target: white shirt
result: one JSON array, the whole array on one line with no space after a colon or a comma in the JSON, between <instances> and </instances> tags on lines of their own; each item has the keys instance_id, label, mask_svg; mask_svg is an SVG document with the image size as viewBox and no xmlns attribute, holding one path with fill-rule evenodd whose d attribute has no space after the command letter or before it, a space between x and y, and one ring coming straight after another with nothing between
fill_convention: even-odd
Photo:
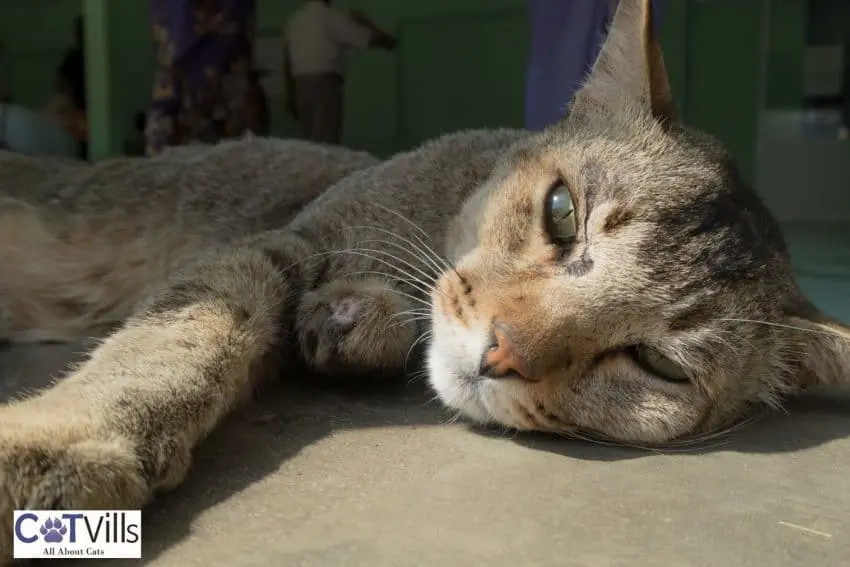
<instances>
[{"instance_id":1,"label":"white shirt","mask_svg":"<svg viewBox=\"0 0 850 567\"><path fill-rule=\"evenodd\" d=\"M328 73L343 74L343 55L348 50L367 47L372 37L372 32L356 22L346 13L318 0L309 0L291 16L284 28L284 40L288 49L291 67L293 76Z\"/></svg>"}]
</instances>

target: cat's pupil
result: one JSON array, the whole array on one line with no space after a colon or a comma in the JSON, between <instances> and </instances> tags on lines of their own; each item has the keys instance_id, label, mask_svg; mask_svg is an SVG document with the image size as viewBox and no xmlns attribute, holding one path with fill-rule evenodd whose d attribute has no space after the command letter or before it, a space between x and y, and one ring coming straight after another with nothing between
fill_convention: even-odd
<instances>
[{"instance_id":1,"label":"cat's pupil","mask_svg":"<svg viewBox=\"0 0 850 567\"><path fill-rule=\"evenodd\" d=\"M573 211L564 196L560 194L554 194L553 197L553 212L556 218L559 219L564 217Z\"/></svg>"}]
</instances>

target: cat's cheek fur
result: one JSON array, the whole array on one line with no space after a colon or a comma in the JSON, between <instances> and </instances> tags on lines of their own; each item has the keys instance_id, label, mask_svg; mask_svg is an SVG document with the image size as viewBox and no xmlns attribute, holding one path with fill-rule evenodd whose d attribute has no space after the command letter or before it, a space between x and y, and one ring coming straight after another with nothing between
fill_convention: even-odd
<instances>
[{"instance_id":1,"label":"cat's cheek fur","mask_svg":"<svg viewBox=\"0 0 850 567\"><path fill-rule=\"evenodd\" d=\"M479 233L482 214L493 187L493 183L486 183L477 189L465 202L460 212L451 222L447 231L446 245L446 259L455 266L465 256L479 246Z\"/></svg>"},{"instance_id":2,"label":"cat's cheek fur","mask_svg":"<svg viewBox=\"0 0 850 567\"><path fill-rule=\"evenodd\" d=\"M678 391L649 383L652 378L637 376L620 366L608 368L584 380L573 400L573 418L579 427L604 433L606 437L629 443L663 444L673 439L693 434L708 411L705 401L697 395L682 388Z\"/></svg>"}]
</instances>

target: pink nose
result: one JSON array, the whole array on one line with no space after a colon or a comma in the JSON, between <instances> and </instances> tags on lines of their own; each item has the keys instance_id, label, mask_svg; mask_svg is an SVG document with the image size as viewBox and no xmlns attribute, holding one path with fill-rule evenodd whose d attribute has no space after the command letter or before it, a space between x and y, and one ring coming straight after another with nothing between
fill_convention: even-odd
<instances>
[{"instance_id":1,"label":"pink nose","mask_svg":"<svg viewBox=\"0 0 850 567\"><path fill-rule=\"evenodd\" d=\"M493 331L494 341L488 351L483 355L479 371L481 376L495 379L517 377L525 379L531 379L531 372L527 364L519 354L508 336L501 327L496 326Z\"/></svg>"}]
</instances>

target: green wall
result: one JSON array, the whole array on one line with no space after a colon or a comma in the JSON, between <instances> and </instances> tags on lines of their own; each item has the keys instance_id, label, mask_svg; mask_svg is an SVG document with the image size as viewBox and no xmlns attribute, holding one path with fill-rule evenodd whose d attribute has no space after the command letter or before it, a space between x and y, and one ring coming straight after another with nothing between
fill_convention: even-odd
<instances>
[{"instance_id":1,"label":"green wall","mask_svg":"<svg viewBox=\"0 0 850 567\"><path fill-rule=\"evenodd\" d=\"M686 48L688 55L686 106L688 120L693 126L710 132L722 140L736 157L744 178L752 182L756 161L756 140L758 132L758 113L761 105L763 52L765 39L763 23L765 0L715 0L710 2L693 1L688 4L686 16Z\"/></svg>"},{"instance_id":2,"label":"green wall","mask_svg":"<svg viewBox=\"0 0 850 567\"><path fill-rule=\"evenodd\" d=\"M491 125L521 126L523 85L528 39L524 0L433 0L427 3L384 0L337 1L341 7L356 7L371 15L378 24L399 35L401 43L397 53L363 52L349 58L344 144L386 155L448 130ZM93 84L106 87L112 101L111 108L100 107L93 112L109 116L109 124L93 115L92 128L103 143L92 149L95 157L123 151L125 139L134 137L132 124L134 113L144 109L149 99L153 59L147 27L147 0L54 0L41 6L36 3L0 2L0 36L9 46L11 66L10 79L19 103L38 108L51 96L53 72L70 40L72 18L86 8L91 15L86 37L109 44L109 50L89 53L88 61L98 72ZM258 0L258 26L260 35L276 37L283 23L301 0ZM280 136L293 135L297 131L276 100L272 101L273 133Z\"/></svg>"},{"instance_id":3,"label":"green wall","mask_svg":"<svg viewBox=\"0 0 850 567\"><path fill-rule=\"evenodd\" d=\"M9 87L16 102L36 110L46 104L53 92L55 71L61 61L65 51L72 43L74 18L87 9L91 16L86 26L86 36L99 44L102 39L113 48L108 51L97 50L88 54L87 63L92 71L89 78L98 86L105 85L110 96L107 101L96 95L91 103L105 113L96 113L91 128L99 133L94 150L98 154L98 143L108 145L101 153L123 152L125 139L133 136L133 113L144 109L149 99L153 61L149 37L146 0L16 0L0 2L0 40L6 44L8 52L1 72L8 76ZM109 124L98 119L98 114L108 114ZM101 107L105 104L109 105L108 110Z\"/></svg>"},{"instance_id":4,"label":"green wall","mask_svg":"<svg viewBox=\"0 0 850 567\"><path fill-rule=\"evenodd\" d=\"M369 150L379 155L387 155L442 133L462 128L490 126L522 126L524 78L529 38L525 13L525 0L431 0L427 2L401 2L397 0L337 0L340 7L356 7L373 17L378 25L396 34L401 41L396 53L362 52L350 57L346 82L346 114L344 124L344 143L350 147ZM261 33L276 34L288 16L300 4L300 0L272 1L260 0L258 20ZM285 116L279 104L274 104L274 129L277 134L293 134L298 130Z\"/></svg>"},{"instance_id":5,"label":"green wall","mask_svg":"<svg viewBox=\"0 0 850 567\"><path fill-rule=\"evenodd\" d=\"M807 32L809 16L809 0L769 0L769 31L768 50L766 57L765 107L768 109L799 108L803 100L804 76L803 78L804 53L807 43Z\"/></svg>"},{"instance_id":6,"label":"green wall","mask_svg":"<svg viewBox=\"0 0 850 567\"><path fill-rule=\"evenodd\" d=\"M529 39L524 0L431 0L427 2L401 2L397 0L337 0L341 7L358 7L401 38L397 53L363 52L350 57L346 89L345 145L386 155L445 132L474 126L522 126L524 78ZM767 64L767 99L783 105L799 97L788 85L798 85L801 62L800 10L803 0L671 0L661 33L673 89L686 120L719 136L739 158L746 176L752 175L758 113L764 93L761 70ZM52 90L52 73L70 39L72 18L84 8L93 16L86 31L90 40L110 47L89 53L89 62L98 72L90 84L111 96L93 111L92 130L98 137L92 154L98 158L125 151L125 141L133 137L133 116L148 103L153 62L147 19L147 0L32 0L28 2L0 2L0 37L9 45L11 82L18 100L29 106L42 106ZM302 0L258 0L259 34L276 37L284 21ZM281 109L280 101L272 100L274 135L292 136L298 131ZM764 3L773 3L772 33L765 36Z\"/></svg>"},{"instance_id":7,"label":"green wall","mask_svg":"<svg viewBox=\"0 0 850 567\"><path fill-rule=\"evenodd\" d=\"M7 1L0 1L0 42L5 43L7 52L0 70L7 78L14 97L20 103L30 107L39 107L45 104L53 90L54 73L62 58L64 50L73 42L73 20L80 12L82 3L78 0L61 0L47 3L43 0L27 1ZM49 14L44 13L49 7Z\"/></svg>"}]
</instances>

